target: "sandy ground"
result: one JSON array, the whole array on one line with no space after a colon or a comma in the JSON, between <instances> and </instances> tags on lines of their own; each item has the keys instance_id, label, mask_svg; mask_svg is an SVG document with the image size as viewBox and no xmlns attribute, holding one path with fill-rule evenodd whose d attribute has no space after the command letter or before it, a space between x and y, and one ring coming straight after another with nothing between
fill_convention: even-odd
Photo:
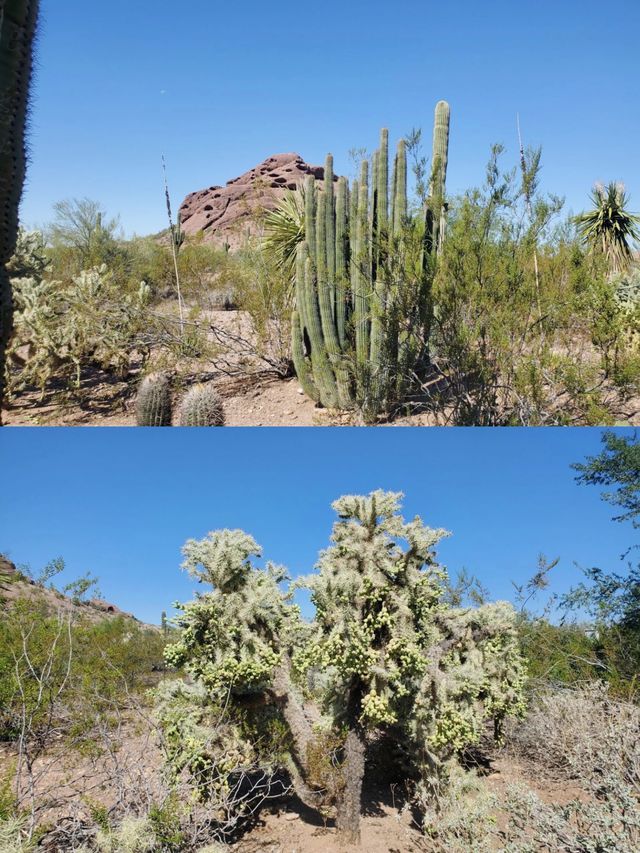
<instances>
[{"instance_id":1,"label":"sandy ground","mask_svg":"<svg viewBox=\"0 0 640 853\"><path fill-rule=\"evenodd\" d=\"M223 400L227 426L253 427L310 426L345 426L364 425L350 413L327 412L305 396L296 379L279 379L256 372L252 375L243 374L237 368L248 363L249 369L260 368L251 362L240 344L238 351L230 350L226 358L227 365L240 375L231 376L209 363L184 366L192 373L182 376L183 384L188 385L198 381L212 381ZM7 404L3 413L3 422L8 426L135 426L135 397L138 380L135 370L126 382L96 368L85 370L79 391L52 386L44 396L37 390L25 390ZM251 339L251 333L246 315L237 311L209 311L211 324L224 334L236 336L238 340ZM431 412L419 411L400 415L384 425L401 426L425 426L442 425ZM640 425L640 400L636 399L621 405L621 424ZM176 413L180 395L176 394L174 409Z\"/></svg>"}]
</instances>

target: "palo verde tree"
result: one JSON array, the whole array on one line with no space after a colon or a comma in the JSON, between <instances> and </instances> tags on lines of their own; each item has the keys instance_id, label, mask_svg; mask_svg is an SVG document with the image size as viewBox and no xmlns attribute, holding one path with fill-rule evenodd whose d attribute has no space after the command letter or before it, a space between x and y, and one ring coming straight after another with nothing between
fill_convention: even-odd
<instances>
[{"instance_id":1,"label":"palo verde tree","mask_svg":"<svg viewBox=\"0 0 640 853\"><path fill-rule=\"evenodd\" d=\"M461 748L478 740L486 722L493 719L497 732L504 716L520 712L522 705L523 666L518 651L513 612L504 602L475 608L452 608L446 601L446 572L436 562L434 548L445 532L428 528L418 517L407 523L400 514L400 494L377 491L367 496L344 496L332 504L338 515L329 548L321 553L316 573L297 583L310 589L317 616L311 625L301 620L297 609L279 587L284 571L270 565L262 571L251 562L261 551L251 537L240 531L219 531L185 545L185 568L214 588L182 607L176 622L181 631L179 640L167 648L167 662L185 667L218 701L221 696L240 706L260 701L275 706L289 732L287 767L298 796L315 808L335 808L337 824L344 842L358 842L362 788L370 734L386 735L403 757L407 778L416 782L417 801L424 803L434 785L446 782L448 771ZM336 738L340 781L330 793L317 775L318 753L330 733Z\"/></svg>"},{"instance_id":2,"label":"palo verde tree","mask_svg":"<svg viewBox=\"0 0 640 853\"><path fill-rule=\"evenodd\" d=\"M39 7L39 0L0 0L0 424L4 385L4 353L12 328L12 297L10 280L6 266L13 254L18 232L18 212L26 171L26 156L25 135L33 59L33 46L37 23Z\"/></svg>"}]
</instances>

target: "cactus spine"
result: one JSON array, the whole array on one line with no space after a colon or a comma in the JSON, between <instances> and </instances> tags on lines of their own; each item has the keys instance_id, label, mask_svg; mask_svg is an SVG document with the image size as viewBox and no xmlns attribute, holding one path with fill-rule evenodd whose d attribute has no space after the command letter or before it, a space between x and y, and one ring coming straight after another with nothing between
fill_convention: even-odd
<instances>
[{"instance_id":1,"label":"cactus spine","mask_svg":"<svg viewBox=\"0 0 640 853\"><path fill-rule=\"evenodd\" d=\"M18 227L18 212L26 170L25 136L33 61L33 44L38 20L39 0L0 0L0 130L0 361L0 419L4 392L4 354L12 329L12 297L11 286L6 266L15 249Z\"/></svg>"},{"instance_id":2,"label":"cactus spine","mask_svg":"<svg viewBox=\"0 0 640 853\"><path fill-rule=\"evenodd\" d=\"M154 427L171 426L172 420L172 410L170 382L166 374L151 374L144 379L140 385L136 402L136 418L138 426L150 426Z\"/></svg>"},{"instance_id":3,"label":"cactus spine","mask_svg":"<svg viewBox=\"0 0 640 853\"><path fill-rule=\"evenodd\" d=\"M225 415L221 399L211 385L196 385L187 392L180 406L180 427L219 427L225 425Z\"/></svg>"},{"instance_id":4,"label":"cactus spine","mask_svg":"<svg viewBox=\"0 0 640 853\"><path fill-rule=\"evenodd\" d=\"M430 304L430 284L433 266L430 258L443 242L445 205L444 201L449 129L449 106L444 102L438 102L434 132L434 157L424 241L424 262L421 274L406 266L406 280L411 282L412 303L408 303L403 287L402 263L407 243L405 238L408 213L406 141L398 142L391 180L389 174L388 130L381 130L380 146L370 161L363 160L359 177L350 188L344 177L334 186L333 157L327 156L322 190L311 175L305 181L305 237L298 247L295 281L296 305L292 315L292 348L295 370L305 393L326 407L354 408L354 404L373 417L404 393L408 380L426 362Z\"/></svg>"}]
</instances>

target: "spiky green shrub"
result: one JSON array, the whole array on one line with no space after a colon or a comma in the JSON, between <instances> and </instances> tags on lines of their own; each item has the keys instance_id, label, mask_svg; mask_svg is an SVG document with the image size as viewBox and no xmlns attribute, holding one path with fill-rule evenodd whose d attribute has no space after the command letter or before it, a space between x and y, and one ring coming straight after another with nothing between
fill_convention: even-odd
<instances>
[{"instance_id":1,"label":"spiky green shrub","mask_svg":"<svg viewBox=\"0 0 640 853\"><path fill-rule=\"evenodd\" d=\"M197 385L189 390L185 396L180 406L180 427L208 427L225 426L225 416L222 401L212 385Z\"/></svg>"},{"instance_id":2,"label":"spiky green shrub","mask_svg":"<svg viewBox=\"0 0 640 853\"><path fill-rule=\"evenodd\" d=\"M149 426L156 427L171 426L172 420L172 409L171 388L169 377L164 373L153 373L143 379L139 387L136 400L136 421L138 426Z\"/></svg>"},{"instance_id":3,"label":"spiky green shrub","mask_svg":"<svg viewBox=\"0 0 640 853\"><path fill-rule=\"evenodd\" d=\"M446 211L445 190L449 132L449 107L443 100L436 106L430 195L419 217L408 217L407 184L407 156L405 140L399 141L390 178L388 130L381 130L380 147L371 160L362 162L360 177L350 185L344 177L334 183L332 155L328 155L321 190L310 175L296 201L291 196L267 221L267 249L293 274L296 304L292 316L292 354L296 372L306 394L327 408L359 409L368 421L402 401L427 367L431 306L430 289L435 257L441 249Z\"/></svg>"},{"instance_id":4,"label":"spiky green shrub","mask_svg":"<svg viewBox=\"0 0 640 853\"><path fill-rule=\"evenodd\" d=\"M17 253L10 265L15 301L14 333L8 353L8 376L12 393L33 385L44 391L51 377L60 376L78 388L87 369L96 366L123 376L128 372L133 352L137 351L142 359L146 356L146 326L145 309L150 298L150 291L144 281L128 293L123 293L121 288L105 266L84 271L65 281L51 279L41 234L21 234Z\"/></svg>"},{"instance_id":5,"label":"spiky green shrub","mask_svg":"<svg viewBox=\"0 0 640 853\"><path fill-rule=\"evenodd\" d=\"M4 387L4 361L5 349L12 330L12 295L11 282L6 267L14 251L18 229L18 212L26 170L26 156L25 135L33 59L33 46L39 11L39 0L7 0L0 5L0 132L0 424Z\"/></svg>"},{"instance_id":6,"label":"spiky green shrub","mask_svg":"<svg viewBox=\"0 0 640 853\"><path fill-rule=\"evenodd\" d=\"M297 583L310 589L317 616L312 624L305 623L280 587L284 571L271 565L259 570L252 562L261 552L254 540L242 531L219 531L185 545L185 569L214 589L181 606L176 622L181 631L178 641L166 648L167 663L183 667L207 690L212 703L260 706L265 701L275 704L289 733L287 767L299 797L314 807L327 806L325 786L313 782L312 760L319 735L309 719L337 735L343 784L333 790L338 825L346 840L358 838L361 791L369 732L387 736L404 757L405 773L421 780L416 792L425 799L436 784L442 787L459 750L479 740L486 722L492 720L497 735L504 717L522 712L523 665L520 657L513 609L503 602L476 608L451 608L446 601L446 573L435 561L434 547L445 532L426 527L418 517L407 523L400 516L400 494L377 491L366 497L346 496L333 503L339 518L334 526L330 548L321 553L317 574ZM299 690L318 705L315 714L304 710Z\"/></svg>"},{"instance_id":7,"label":"spiky green shrub","mask_svg":"<svg viewBox=\"0 0 640 853\"><path fill-rule=\"evenodd\" d=\"M594 251L603 255L607 260L611 274L618 274L628 270L632 260L631 242L640 240L640 232L638 228L640 217L628 211L629 198L622 184L610 183L605 186L598 184L594 187L591 197L593 208L574 218L579 232L587 245Z\"/></svg>"}]
</instances>

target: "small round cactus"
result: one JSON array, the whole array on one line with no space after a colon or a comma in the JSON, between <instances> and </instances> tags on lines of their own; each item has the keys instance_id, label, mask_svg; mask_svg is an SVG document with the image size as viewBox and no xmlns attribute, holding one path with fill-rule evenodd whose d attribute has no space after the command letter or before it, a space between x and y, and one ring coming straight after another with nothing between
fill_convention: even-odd
<instances>
[{"instance_id":1,"label":"small round cactus","mask_svg":"<svg viewBox=\"0 0 640 853\"><path fill-rule=\"evenodd\" d=\"M185 427L190 426L203 427L224 426L225 420L223 405L217 393L211 385L196 385L187 392L180 406L180 425Z\"/></svg>"},{"instance_id":2,"label":"small round cactus","mask_svg":"<svg viewBox=\"0 0 640 853\"><path fill-rule=\"evenodd\" d=\"M136 402L136 418L138 426L171 426L172 420L171 390L168 376L163 373L157 373L146 376L140 385Z\"/></svg>"}]
</instances>

